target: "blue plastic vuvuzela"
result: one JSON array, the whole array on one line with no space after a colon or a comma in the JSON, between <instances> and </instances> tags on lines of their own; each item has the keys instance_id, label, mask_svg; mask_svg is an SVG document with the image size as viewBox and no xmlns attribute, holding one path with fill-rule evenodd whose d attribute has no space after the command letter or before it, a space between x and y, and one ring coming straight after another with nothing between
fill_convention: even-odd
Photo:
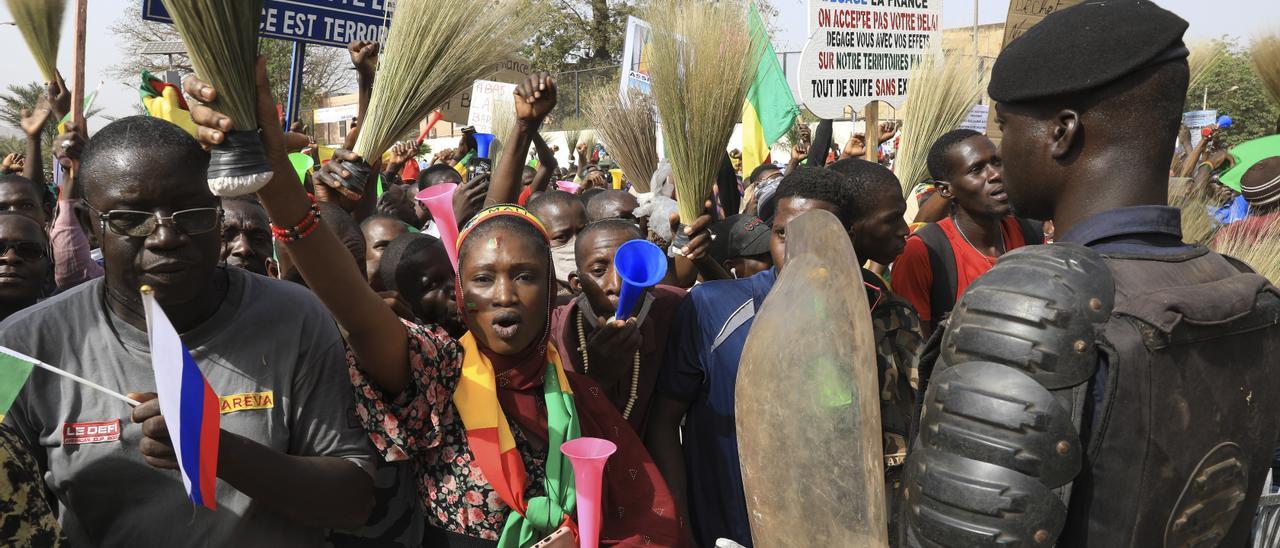
<instances>
[{"instance_id":1,"label":"blue plastic vuvuzela","mask_svg":"<svg viewBox=\"0 0 1280 548\"><path fill-rule=\"evenodd\" d=\"M656 245L646 240L636 239L622 244L615 253L614 262L615 268L622 282L617 309L614 319L625 320L631 316L636 305L645 290L659 283L665 276L667 269L667 255Z\"/></svg>"},{"instance_id":2,"label":"blue plastic vuvuzela","mask_svg":"<svg viewBox=\"0 0 1280 548\"><path fill-rule=\"evenodd\" d=\"M477 154L479 158L490 159L490 148L493 141L496 137L495 134L481 133L474 134L477 144Z\"/></svg>"}]
</instances>

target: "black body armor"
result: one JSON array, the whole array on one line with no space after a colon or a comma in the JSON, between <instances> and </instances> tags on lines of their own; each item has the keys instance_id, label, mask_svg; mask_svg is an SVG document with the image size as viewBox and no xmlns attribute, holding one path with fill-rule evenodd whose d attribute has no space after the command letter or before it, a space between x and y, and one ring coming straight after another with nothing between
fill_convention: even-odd
<instances>
[{"instance_id":1,"label":"black body armor","mask_svg":"<svg viewBox=\"0 0 1280 548\"><path fill-rule=\"evenodd\" d=\"M1058 244L1023 248L1010 253L966 291L942 337L924 401L920 427L906 464L905 546L1243 546L1277 438L1280 415L1280 351L1280 291L1263 279L1202 248L1177 257L1102 257L1080 246ZM932 364L921 363L922 376Z\"/></svg>"}]
</instances>

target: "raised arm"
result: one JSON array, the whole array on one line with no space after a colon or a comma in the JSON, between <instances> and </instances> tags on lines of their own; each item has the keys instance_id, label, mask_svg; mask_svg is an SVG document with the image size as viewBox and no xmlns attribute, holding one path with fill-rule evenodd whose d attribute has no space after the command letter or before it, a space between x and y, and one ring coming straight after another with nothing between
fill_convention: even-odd
<instances>
[{"instance_id":1,"label":"raised arm","mask_svg":"<svg viewBox=\"0 0 1280 548\"><path fill-rule=\"evenodd\" d=\"M350 259L350 254L332 230L322 223L311 235L285 243L289 254L310 288L321 300L347 335L347 340L362 369L388 393L402 392L409 382L407 331L395 314L369 286L364 275ZM289 162L285 153L283 133L278 121L266 71L265 58L259 57L256 69L257 87L257 115L264 145L275 176L258 194L274 225L285 228L297 227L311 211L311 203ZM194 105L191 110L193 120L199 125L198 138L207 145L220 143L232 126L231 118L202 105ZM186 93L205 103L216 98L216 90L192 76L185 83Z\"/></svg>"},{"instance_id":2,"label":"raised arm","mask_svg":"<svg viewBox=\"0 0 1280 548\"><path fill-rule=\"evenodd\" d=\"M347 45L347 50L351 56L351 64L356 66L356 84L359 92L356 109L356 119L361 121L356 125L355 131L347 134L347 141L343 142L344 150L356 146L356 137L360 132L360 124L365 124L365 115L369 113L369 103L370 97L374 96L374 74L378 73L378 44L365 40L356 40Z\"/></svg>"},{"instance_id":3,"label":"raised arm","mask_svg":"<svg viewBox=\"0 0 1280 548\"><path fill-rule=\"evenodd\" d=\"M521 178L523 167L523 161L542 123L556 104L556 89L553 76L546 72L540 72L531 75L516 88L514 97L517 122L513 128L498 165L494 169L488 195L484 204L489 205L507 203L516 203L521 189Z\"/></svg>"},{"instance_id":4,"label":"raised arm","mask_svg":"<svg viewBox=\"0 0 1280 548\"><path fill-rule=\"evenodd\" d=\"M43 161L43 156L41 143L42 133L51 113L51 107L42 99L34 110L24 113L21 123L22 128L27 137L27 145L23 176L40 186L44 186Z\"/></svg>"},{"instance_id":5,"label":"raised arm","mask_svg":"<svg viewBox=\"0 0 1280 548\"><path fill-rule=\"evenodd\" d=\"M539 133L534 133L533 143L538 159L538 166L535 175L531 184L532 192L544 192L547 188L554 177L554 173L558 167L558 163L553 152Z\"/></svg>"}]
</instances>

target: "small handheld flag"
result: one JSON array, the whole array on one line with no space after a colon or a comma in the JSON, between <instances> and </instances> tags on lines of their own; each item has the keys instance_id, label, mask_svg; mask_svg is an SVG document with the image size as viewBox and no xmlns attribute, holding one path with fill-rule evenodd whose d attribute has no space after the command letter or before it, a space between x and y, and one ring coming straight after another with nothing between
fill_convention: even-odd
<instances>
[{"instance_id":1,"label":"small handheld flag","mask_svg":"<svg viewBox=\"0 0 1280 548\"><path fill-rule=\"evenodd\" d=\"M64 377L136 407L140 403L124 395L93 382L40 361L32 357L0 345L0 418L7 412L34 368L39 368Z\"/></svg>"},{"instance_id":2,"label":"small handheld flag","mask_svg":"<svg viewBox=\"0 0 1280 548\"><path fill-rule=\"evenodd\" d=\"M219 400L182 343L176 331L155 299L151 287L143 285L141 292L147 324L153 370L162 414L166 419L171 441L180 467L183 482L192 502L216 510L216 477L220 429Z\"/></svg>"}]
</instances>

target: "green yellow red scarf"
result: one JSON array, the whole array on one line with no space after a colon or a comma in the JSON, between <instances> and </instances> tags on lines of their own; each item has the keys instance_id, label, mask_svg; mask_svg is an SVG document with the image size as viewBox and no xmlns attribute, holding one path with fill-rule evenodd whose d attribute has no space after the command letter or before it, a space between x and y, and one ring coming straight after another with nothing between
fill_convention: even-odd
<instances>
[{"instance_id":1,"label":"green yellow red scarf","mask_svg":"<svg viewBox=\"0 0 1280 548\"><path fill-rule=\"evenodd\" d=\"M548 454L546 466L546 496L533 498L526 503L524 496L527 474L506 417L498 400L495 371L488 358L480 351L472 334L468 332L460 341L464 351L461 379L453 398L466 430L469 445L482 472L504 502L514 510L508 517L499 541L501 548L528 547L561 526L576 528L569 516L574 510L575 496L572 466L560 451L560 444L581 436L572 392L559 357L554 347L547 347L547 364L543 386L548 418Z\"/></svg>"}]
</instances>

